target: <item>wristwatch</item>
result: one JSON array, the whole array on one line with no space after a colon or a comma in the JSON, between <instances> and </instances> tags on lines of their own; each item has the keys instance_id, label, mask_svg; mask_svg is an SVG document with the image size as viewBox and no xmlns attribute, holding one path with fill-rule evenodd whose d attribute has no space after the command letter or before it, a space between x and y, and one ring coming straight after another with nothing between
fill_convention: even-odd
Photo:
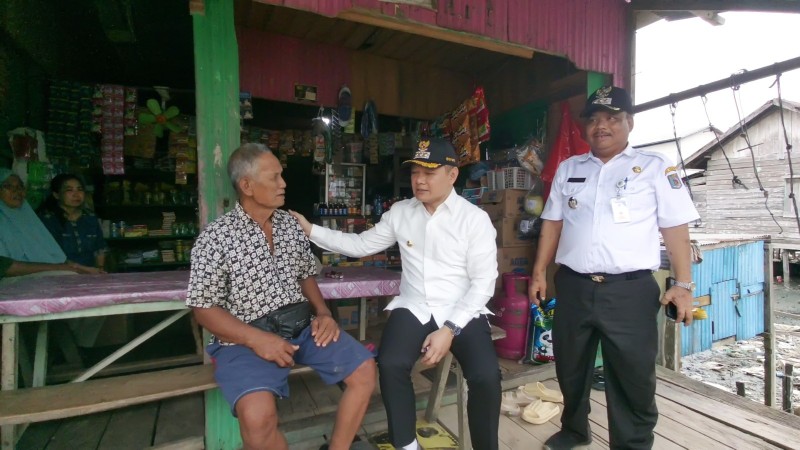
<instances>
[{"instance_id":1,"label":"wristwatch","mask_svg":"<svg viewBox=\"0 0 800 450\"><path fill-rule=\"evenodd\" d=\"M692 292L694 291L696 286L694 282L685 282L677 281L677 280L673 282L673 285L676 286L686 289Z\"/></svg>"},{"instance_id":2,"label":"wristwatch","mask_svg":"<svg viewBox=\"0 0 800 450\"><path fill-rule=\"evenodd\" d=\"M462 328L456 325L452 322L448 320L444 322L444 326L448 328L452 333L454 337L459 335L461 333L462 329Z\"/></svg>"}]
</instances>

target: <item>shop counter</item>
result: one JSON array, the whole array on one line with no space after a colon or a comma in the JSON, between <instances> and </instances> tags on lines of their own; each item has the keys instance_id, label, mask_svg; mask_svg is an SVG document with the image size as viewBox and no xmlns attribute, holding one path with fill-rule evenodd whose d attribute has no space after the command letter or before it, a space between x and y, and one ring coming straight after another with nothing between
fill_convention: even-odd
<instances>
[{"instance_id":1,"label":"shop counter","mask_svg":"<svg viewBox=\"0 0 800 450\"><path fill-rule=\"evenodd\" d=\"M38 275L6 280L0 287L0 324L2 328L2 361L0 365L0 386L3 391L17 389L18 366L31 368L31 362L24 345L20 345L19 324L25 322L39 323L29 385L35 387L44 386L46 380L48 327L50 321L64 319L108 316L112 315L161 311L175 312L72 380L77 383L86 380L189 312L184 302L189 278L189 271L172 271L91 275ZM359 337L363 340L366 323L366 297L393 296L399 293L400 273L379 268L365 267L325 268L317 278L323 297L327 300L361 298L361 304ZM14 428L4 426L2 431L4 448L14 440Z\"/></svg>"},{"instance_id":2,"label":"shop counter","mask_svg":"<svg viewBox=\"0 0 800 450\"><path fill-rule=\"evenodd\" d=\"M171 271L92 275L36 276L8 280L0 286L0 323L2 327L3 356L1 376L3 389L12 389L16 382L17 361L21 356L23 365L28 363L24 350L18 347L18 324L24 322L39 322L33 368L33 386L43 386L46 372L48 323L53 320L160 311L176 311L161 322L73 380L80 381L87 379L189 312L184 303L189 275L189 271ZM366 323L366 297L393 296L399 293L400 273L378 268L363 267L325 268L317 278L323 297L327 300L360 298L361 302L359 337L363 341ZM329 278L324 275L333 269L341 278Z\"/></svg>"}]
</instances>

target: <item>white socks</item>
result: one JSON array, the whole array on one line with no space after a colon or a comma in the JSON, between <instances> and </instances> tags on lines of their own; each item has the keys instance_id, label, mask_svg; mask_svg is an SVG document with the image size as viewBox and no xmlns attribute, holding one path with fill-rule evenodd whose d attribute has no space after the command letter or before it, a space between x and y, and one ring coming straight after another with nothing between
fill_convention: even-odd
<instances>
[{"instance_id":1,"label":"white socks","mask_svg":"<svg viewBox=\"0 0 800 450\"><path fill-rule=\"evenodd\" d=\"M402 450L418 450L419 448L417 440L415 439L413 442L403 447L402 446Z\"/></svg>"}]
</instances>

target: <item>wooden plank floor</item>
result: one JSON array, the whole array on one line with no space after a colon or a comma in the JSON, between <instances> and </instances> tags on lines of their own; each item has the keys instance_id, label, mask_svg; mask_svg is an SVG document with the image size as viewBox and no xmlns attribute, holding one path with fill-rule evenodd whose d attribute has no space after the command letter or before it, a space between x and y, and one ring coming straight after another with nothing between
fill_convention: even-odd
<instances>
[{"instance_id":1,"label":"wooden plank floor","mask_svg":"<svg viewBox=\"0 0 800 450\"><path fill-rule=\"evenodd\" d=\"M706 385L666 370L658 370L657 404L660 415L655 431L654 449L800 449L800 417L781 412ZM560 415L541 425L529 424L519 417L501 416L500 429L500 448L509 450L541 448L546 439L560 429ZM591 407L590 420L593 437L592 449L609 449L609 436L604 393L593 390L591 394ZM441 409L440 422L453 433L457 423L457 410L454 404ZM544 382L548 387L558 388L557 381L553 377Z\"/></svg>"},{"instance_id":2,"label":"wooden plank floor","mask_svg":"<svg viewBox=\"0 0 800 450\"><path fill-rule=\"evenodd\" d=\"M800 449L800 417L790 415L716 389L666 370L658 370L657 402L660 416L657 428L654 449ZM96 449L128 450L153 448L186 450L202 448L203 424L202 395L191 395L170 400L72 419L34 424L26 431L18 445L19 450ZM291 380L291 398L280 402L282 425L293 450L317 449L324 441L323 435L330 435L335 409L341 394L337 386L325 386L315 374L304 374ZM502 416L500 424L501 449L538 449L547 438L560 429L559 416L542 425L532 425L517 417ZM523 383L542 379L550 388L558 388L552 366L526 366L503 360L504 389L512 389ZM592 449L608 449L609 444L605 397L602 392L591 391L592 411L590 415L593 435ZM386 430L385 413L377 393L364 420L361 436L370 436ZM446 393L439 420L455 435L457 415L454 390ZM420 417L424 409L426 398L431 382L417 371L415 379Z\"/></svg>"},{"instance_id":3,"label":"wooden plank floor","mask_svg":"<svg viewBox=\"0 0 800 450\"><path fill-rule=\"evenodd\" d=\"M659 370L657 396L660 417L656 430L655 449L711 449L722 448L749 449L800 448L800 417L789 415L703 384L667 370ZM191 395L155 403L65 420L33 424L23 435L17 447L21 450L93 449L128 450L154 448L177 450L201 449L203 445L204 419L202 395ZM335 412L342 391L337 387L325 385L315 373L305 373L290 378L290 398L278 401L282 430L285 434L292 450L316 450L331 433ZM559 429L559 416L544 425L531 425L521 419L502 416L500 426L501 449L538 449L545 440ZM552 388L556 386L554 365L535 366L519 364L515 361L500 359L504 391L529 382L543 381ZM608 448L608 424L603 393L593 391L591 416L595 449ZM385 410L376 391L362 425L361 436L374 435L387 430ZM452 375L443 399L439 422L455 433L456 416L454 379ZM418 411L424 412L432 381L421 373L428 367L418 366L413 374ZM382 326L369 326L367 336L373 342L379 342Z\"/></svg>"}]
</instances>

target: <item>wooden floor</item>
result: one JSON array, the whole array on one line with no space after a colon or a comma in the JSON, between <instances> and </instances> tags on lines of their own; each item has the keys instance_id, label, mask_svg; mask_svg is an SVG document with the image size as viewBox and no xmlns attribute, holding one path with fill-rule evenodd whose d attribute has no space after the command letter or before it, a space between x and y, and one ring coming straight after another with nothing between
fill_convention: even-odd
<instances>
[{"instance_id":1,"label":"wooden floor","mask_svg":"<svg viewBox=\"0 0 800 450\"><path fill-rule=\"evenodd\" d=\"M655 431L655 449L800 449L800 418L727 393L666 370L658 370L657 403L660 415ZM509 450L524 449L539 449L547 438L560 429L560 415L543 425L532 425L517 417L501 416L500 429L500 448ZM609 436L604 393L593 390L591 394L591 407L590 420L593 436L592 449L609 449ZM456 406L448 406L442 410L439 420L448 429L453 430L457 420ZM557 388L558 384L554 378L544 382L548 387Z\"/></svg>"},{"instance_id":2,"label":"wooden floor","mask_svg":"<svg viewBox=\"0 0 800 450\"><path fill-rule=\"evenodd\" d=\"M657 402L660 414L654 449L800 449L800 417L790 415L716 389L666 370L658 370ZM103 449L126 450L153 448L181 450L202 448L203 422L202 395L193 395L157 403L67 420L34 424L26 431L18 445L18 449L31 450L82 449ZM293 450L317 449L324 441L324 434L329 436L336 404L341 394L337 387L326 386L313 374L305 374L290 380L291 398L279 402L283 429ZM542 425L529 424L518 417L501 416L500 429L501 450L538 449L547 438L559 429L559 416ZM527 382L542 380L550 387L557 388L553 367L520 365L501 359L504 375L504 389L510 389ZM608 423L603 392L591 391L592 411L590 415L594 449L608 449ZM373 436L386 430L385 414L377 394L365 418L361 436ZM457 415L454 390L447 390L439 419L441 424L455 435ZM431 382L418 372L415 377L419 410L424 410L426 394Z\"/></svg>"}]
</instances>

